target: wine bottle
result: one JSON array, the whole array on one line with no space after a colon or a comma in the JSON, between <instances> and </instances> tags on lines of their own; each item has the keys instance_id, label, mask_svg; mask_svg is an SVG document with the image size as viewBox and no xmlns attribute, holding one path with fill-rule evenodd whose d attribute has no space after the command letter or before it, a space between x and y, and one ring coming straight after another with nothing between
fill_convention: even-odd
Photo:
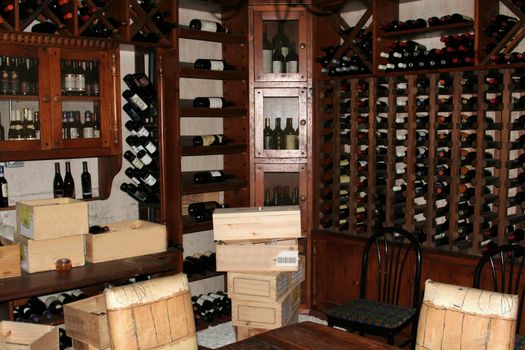
<instances>
[{"instance_id":1,"label":"wine bottle","mask_svg":"<svg viewBox=\"0 0 525 350\"><path fill-rule=\"evenodd\" d=\"M213 134L215 135L210 135L194 136L192 141L194 146L201 146L205 147L213 145L224 145L228 143L227 139L225 138L223 134Z\"/></svg>"},{"instance_id":2,"label":"wine bottle","mask_svg":"<svg viewBox=\"0 0 525 350\"><path fill-rule=\"evenodd\" d=\"M189 24L189 28L193 30L197 30L211 32L217 32L226 33L227 31L221 24L217 22L198 19L192 19Z\"/></svg>"},{"instance_id":3,"label":"wine bottle","mask_svg":"<svg viewBox=\"0 0 525 350\"><path fill-rule=\"evenodd\" d=\"M283 56L281 48L279 47L274 46L272 57L272 73L284 73L285 71L285 57Z\"/></svg>"},{"instance_id":4,"label":"wine bottle","mask_svg":"<svg viewBox=\"0 0 525 350\"><path fill-rule=\"evenodd\" d=\"M70 303L75 301L75 299L70 295L66 293L60 293L57 298L62 304L63 305Z\"/></svg>"},{"instance_id":5,"label":"wine bottle","mask_svg":"<svg viewBox=\"0 0 525 350\"><path fill-rule=\"evenodd\" d=\"M194 68L201 69L220 71L231 70L235 68L229 65L224 61L223 60L209 59L197 59L194 63Z\"/></svg>"},{"instance_id":6,"label":"wine bottle","mask_svg":"<svg viewBox=\"0 0 525 350\"><path fill-rule=\"evenodd\" d=\"M292 118L287 118L286 121L286 126L284 130L283 129L284 135L284 139L285 149L296 149L296 140L297 138L294 130L292 124Z\"/></svg>"},{"instance_id":7,"label":"wine bottle","mask_svg":"<svg viewBox=\"0 0 525 350\"><path fill-rule=\"evenodd\" d=\"M196 172L193 177L194 183L199 184L222 182L223 182L229 179L233 178L233 176L225 173L224 171L220 170L211 170L209 171Z\"/></svg>"},{"instance_id":8,"label":"wine bottle","mask_svg":"<svg viewBox=\"0 0 525 350\"><path fill-rule=\"evenodd\" d=\"M45 22L41 22L37 23L31 27L31 32L36 33L51 34L55 34L58 30L59 27L53 23L49 21L43 21Z\"/></svg>"},{"instance_id":9,"label":"wine bottle","mask_svg":"<svg viewBox=\"0 0 525 350\"><path fill-rule=\"evenodd\" d=\"M145 165L141 160L137 158L138 157L131 152L130 150L124 152L123 157L131 163L135 168L140 169L144 167Z\"/></svg>"},{"instance_id":10,"label":"wine bottle","mask_svg":"<svg viewBox=\"0 0 525 350\"><path fill-rule=\"evenodd\" d=\"M212 212L217 208L222 208L222 205L215 201L208 201L204 202L200 202L192 203L188 206L188 214L191 216L195 217L198 213L198 212L207 211L212 211Z\"/></svg>"},{"instance_id":11,"label":"wine bottle","mask_svg":"<svg viewBox=\"0 0 525 350\"><path fill-rule=\"evenodd\" d=\"M298 62L299 58L297 52L296 53L295 43L291 43L290 50L288 54L285 59L286 65L286 73L297 73L298 71Z\"/></svg>"},{"instance_id":12,"label":"wine bottle","mask_svg":"<svg viewBox=\"0 0 525 350\"><path fill-rule=\"evenodd\" d=\"M272 45L275 51L277 48L282 55L282 60L284 63L284 60L287 56L289 52L290 45L290 41L287 35L285 34L284 29L284 25L285 21L281 19L278 23L277 27L277 31L272 40ZM278 73L279 72L273 71L274 73Z\"/></svg>"},{"instance_id":13,"label":"wine bottle","mask_svg":"<svg viewBox=\"0 0 525 350\"><path fill-rule=\"evenodd\" d=\"M0 208L3 208L8 207L9 203L8 202L8 183L4 176L4 166L0 165Z\"/></svg>"},{"instance_id":14,"label":"wine bottle","mask_svg":"<svg viewBox=\"0 0 525 350\"><path fill-rule=\"evenodd\" d=\"M66 172L64 178L64 197L75 198L75 186L73 177L71 171L71 166L69 161L66 161Z\"/></svg>"},{"instance_id":15,"label":"wine bottle","mask_svg":"<svg viewBox=\"0 0 525 350\"><path fill-rule=\"evenodd\" d=\"M275 127L273 131L275 145L275 149L279 150L284 149L286 149L286 141L285 134L281 127L281 118L275 118Z\"/></svg>"},{"instance_id":16,"label":"wine bottle","mask_svg":"<svg viewBox=\"0 0 525 350\"><path fill-rule=\"evenodd\" d=\"M140 115L144 116L148 116L155 117L158 115L157 109L155 107L152 103L148 104L136 93L135 93L130 90L126 90L121 94L125 98L129 105L126 109L126 105L123 106L123 108L129 116L128 110L133 107L137 109Z\"/></svg>"},{"instance_id":17,"label":"wine bottle","mask_svg":"<svg viewBox=\"0 0 525 350\"><path fill-rule=\"evenodd\" d=\"M60 170L60 163L56 162L55 163L55 174L53 182L53 190L54 198L61 198L65 196L65 189L64 182L61 175Z\"/></svg>"},{"instance_id":18,"label":"wine bottle","mask_svg":"<svg viewBox=\"0 0 525 350\"><path fill-rule=\"evenodd\" d=\"M93 197L92 190L91 176L88 170L88 166L87 161L83 161L83 171L81 175L82 193L82 198L84 199L88 199Z\"/></svg>"},{"instance_id":19,"label":"wine bottle","mask_svg":"<svg viewBox=\"0 0 525 350\"><path fill-rule=\"evenodd\" d=\"M275 149L275 140L274 133L271 128L270 125L270 118L265 118L265 126L263 130L264 139L264 143L263 148L266 149Z\"/></svg>"},{"instance_id":20,"label":"wine bottle","mask_svg":"<svg viewBox=\"0 0 525 350\"><path fill-rule=\"evenodd\" d=\"M226 101L223 97L197 97L193 99L193 107L200 108L224 108L230 106L231 104Z\"/></svg>"},{"instance_id":21,"label":"wine bottle","mask_svg":"<svg viewBox=\"0 0 525 350\"><path fill-rule=\"evenodd\" d=\"M58 300L59 299L55 296L51 296L46 298L45 302L47 310L48 310L55 315L61 315L63 312L63 306L62 302Z\"/></svg>"}]
</instances>

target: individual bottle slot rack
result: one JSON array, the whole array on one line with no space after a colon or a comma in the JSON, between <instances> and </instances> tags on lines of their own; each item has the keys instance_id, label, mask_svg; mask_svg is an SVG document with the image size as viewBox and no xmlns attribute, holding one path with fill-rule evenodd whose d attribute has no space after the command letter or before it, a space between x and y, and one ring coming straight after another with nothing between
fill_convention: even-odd
<instances>
[{"instance_id":1,"label":"individual bottle slot rack","mask_svg":"<svg viewBox=\"0 0 525 350\"><path fill-rule=\"evenodd\" d=\"M478 254L493 245L520 241L523 235L525 198L524 148L525 140L525 106L522 102L525 91L521 86L522 71L518 69L486 69L461 72L401 75L377 78L322 80L318 82L319 148L318 176L319 188L318 225L320 229L353 234L371 234L375 227L383 225L399 225L412 232L426 245L459 251L470 254Z\"/></svg>"}]
</instances>

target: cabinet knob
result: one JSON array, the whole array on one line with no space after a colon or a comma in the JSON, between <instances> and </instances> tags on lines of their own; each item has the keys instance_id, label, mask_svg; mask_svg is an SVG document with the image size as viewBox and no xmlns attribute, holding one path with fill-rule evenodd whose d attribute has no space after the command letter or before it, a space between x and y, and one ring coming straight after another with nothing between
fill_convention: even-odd
<instances>
[{"instance_id":1,"label":"cabinet knob","mask_svg":"<svg viewBox=\"0 0 525 350\"><path fill-rule=\"evenodd\" d=\"M305 49L306 48L306 44L305 43L301 43L300 46L301 49Z\"/></svg>"},{"instance_id":2,"label":"cabinet knob","mask_svg":"<svg viewBox=\"0 0 525 350\"><path fill-rule=\"evenodd\" d=\"M353 286L357 287L358 285L359 287L360 282L356 280L355 280L352 282Z\"/></svg>"},{"instance_id":3,"label":"cabinet knob","mask_svg":"<svg viewBox=\"0 0 525 350\"><path fill-rule=\"evenodd\" d=\"M53 97L53 101L56 103L60 102L60 96L58 95L54 95Z\"/></svg>"},{"instance_id":4,"label":"cabinet knob","mask_svg":"<svg viewBox=\"0 0 525 350\"><path fill-rule=\"evenodd\" d=\"M300 119L300 124L301 126L305 126L306 124L306 120L302 119L301 121Z\"/></svg>"},{"instance_id":5,"label":"cabinet knob","mask_svg":"<svg viewBox=\"0 0 525 350\"><path fill-rule=\"evenodd\" d=\"M306 200L306 196L305 195L301 195L299 198L301 202L305 202Z\"/></svg>"},{"instance_id":6,"label":"cabinet knob","mask_svg":"<svg viewBox=\"0 0 525 350\"><path fill-rule=\"evenodd\" d=\"M44 95L42 99L44 101L42 102L48 103L52 100L51 99L49 95Z\"/></svg>"}]
</instances>

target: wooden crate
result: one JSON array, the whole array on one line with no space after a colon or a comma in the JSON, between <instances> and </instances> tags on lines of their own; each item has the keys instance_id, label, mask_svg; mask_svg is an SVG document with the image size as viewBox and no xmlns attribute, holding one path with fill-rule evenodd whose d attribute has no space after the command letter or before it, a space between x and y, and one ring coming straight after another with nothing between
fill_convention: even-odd
<instances>
[{"instance_id":1,"label":"wooden crate","mask_svg":"<svg viewBox=\"0 0 525 350\"><path fill-rule=\"evenodd\" d=\"M299 263L298 252L298 244L297 240L286 240L282 241L278 241L254 243L230 244L223 242L216 245L216 259L217 271L231 271L242 272L246 271L250 272L257 271L297 271Z\"/></svg>"},{"instance_id":2,"label":"wooden crate","mask_svg":"<svg viewBox=\"0 0 525 350\"><path fill-rule=\"evenodd\" d=\"M233 208L216 209L213 214L213 221L214 239L218 241L235 241L297 238L301 237L301 224L300 211L298 206L276 206L274 207Z\"/></svg>"},{"instance_id":3,"label":"wooden crate","mask_svg":"<svg viewBox=\"0 0 525 350\"><path fill-rule=\"evenodd\" d=\"M86 202L69 198L52 198L54 199L32 200L16 202L17 232L31 239L37 240L50 239L74 235L79 235L88 233L88 206Z\"/></svg>"},{"instance_id":4,"label":"wooden crate","mask_svg":"<svg viewBox=\"0 0 525 350\"><path fill-rule=\"evenodd\" d=\"M293 272L228 272L227 276L228 284L228 292L230 297L239 300L269 302L276 301L289 290L304 280L305 275L304 266L304 257L300 257L299 271Z\"/></svg>"},{"instance_id":5,"label":"wooden crate","mask_svg":"<svg viewBox=\"0 0 525 350\"><path fill-rule=\"evenodd\" d=\"M77 235L59 238L43 240L32 240L15 232L14 238L16 243L20 244L21 262L21 266L23 270L30 273L37 272L55 270L56 266L55 264L58 259L67 258L71 260L73 267L85 265L84 252L84 235Z\"/></svg>"},{"instance_id":6,"label":"wooden crate","mask_svg":"<svg viewBox=\"0 0 525 350\"><path fill-rule=\"evenodd\" d=\"M236 341L241 341L248 338L268 331L272 329L257 328L240 326L237 326L233 328L235 328L236 336ZM292 315L286 323L285 325L288 325L293 324L298 322L298 315L299 307L298 305Z\"/></svg>"},{"instance_id":7,"label":"wooden crate","mask_svg":"<svg viewBox=\"0 0 525 350\"><path fill-rule=\"evenodd\" d=\"M20 276L21 275L20 258L20 249L18 244L12 244L10 245L0 246L0 279L5 278Z\"/></svg>"},{"instance_id":8,"label":"wooden crate","mask_svg":"<svg viewBox=\"0 0 525 350\"><path fill-rule=\"evenodd\" d=\"M0 349L5 350L59 350L59 344L58 327L46 325L7 321L0 321Z\"/></svg>"},{"instance_id":9,"label":"wooden crate","mask_svg":"<svg viewBox=\"0 0 525 350\"><path fill-rule=\"evenodd\" d=\"M110 346L105 298L102 293L93 297L81 300L64 305L64 317L65 327L67 335L81 342L95 347L99 349L109 348Z\"/></svg>"},{"instance_id":10,"label":"wooden crate","mask_svg":"<svg viewBox=\"0 0 525 350\"><path fill-rule=\"evenodd\" d=\"M268 303L255 301L239 300L232 298L232 325L237 326L257 328L272 329L286 325L296 312L300 301L300 285L298 285L289 291L277 301Z\"/></svg>"},{"instance_id":11,"label":"wooden crate","mask_svg":"<svg viewBox=\"0 0 525 350\"><path fill-rule=\"evenodd\" d=\"M104 349L99 348L94 346L80 341L73 338L72 339L72 348L75 350L110 350L111 348L112 347L108 347Z\"/></svg>"},{"instance_id":12,"label":"wooden crate","mask_svg":"<svg viewBox=\"0 0 525 350\"><path fill-rule=\"evenodd\" d=\"M139 220L128 221L109 224L110 231L102 234L88 234L86 238L86 260L95 263L137 256L157 253L166 251L167 247L166 226L160 224Z\"/></svg>"}]
</instances>

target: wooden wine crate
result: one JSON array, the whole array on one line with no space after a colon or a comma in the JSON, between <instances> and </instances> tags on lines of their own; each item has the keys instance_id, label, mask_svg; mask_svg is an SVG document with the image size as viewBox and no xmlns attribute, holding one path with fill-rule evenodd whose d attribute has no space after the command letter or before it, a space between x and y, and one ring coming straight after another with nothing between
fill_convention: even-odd
<instances>
[{"instance_id":1,"label":"wooden wine crate","mask_svg":"<svg viewBox=\"0 0 525 350\"><path fill-rule=\"evenodd\" d=\"M58 327L20 322L2 321L0 323L0 349L5 350L59 350L59 336Z\"/></svg>"},{"instance_id":2,"label":"wooden wine crate","mask_svg":"<svg viewBox=\"0 0 525 350\"><path fill-rule=\"evenodd\" d=\"M213 214L213 219L214 239L218 241L235 241L258 240L295 238L301 238L301 224L300 211L298 206L275 206L273 207L230 208L220 208L215 210Z\"/></svg>"},{"instance_id":3,"label":"wooden wine crate","mask_svg":"<svg viewBox=\"0 0 525 350\"><path fill-rule=\"evenodd\" d=\"M109 333L105 299L104 294L100 294L93 297L66 304L64 306L64 322L67 335L81 342L99 349L105 349L110 347Z\"/></svg>"},{"instance_id":4,"label":"wooden wine crate","mask_svg":"<svg viewBox=\"0 0 525 350\"><path fill-rule=\"evenodd\" d=\"M104 349L99 348L94 346L80 341L73 338L72 339L72 348L75 350L110 350L111 348L112 347L108 347Z\"/></svg>"},{"instance_id":5,"label":"wooden wine crate","mask_svg":"<svg viewBox=\"0 0 525 350\"><path fill-rule=\"evenodd\" d=\"M304 257L301 256L298 271L294 272L228 272L227 276L228 280L228 292L231 298L238 300L242 300L268 302L276 301L289 290L304 280L305 275L304 266Z\"/></svg>"},{"instance_id":6,"label":"wooden wine crate","mask_svg":"<svg viewBox=\"0 0 525 350\"><path fill-rule=\"evenodd\" d=\"M237 300L232 297L232 325L237 326L258 328L271 329L281 327L287 324L290 319L296 314L300 300L300 285L298 285L290 290L277 301L273 302L264 302L241 300Z\"/></svg>"},{"instance_id":7,"label":"wooden wine crate","mask_svg":"<svg viewBox=\"0 0 525 350\"><path fill-rule=\"evenodd\" d=\"M70 259L73 267L85 265L84 252L84 235L77 235L59 238L43 240L32 240L15 232L14 241L20 245L21 265L23 270L29 273L56 270L56 260L63 258Z\"/></svg>"},{"instance_id":8,"label":"wooden wine crate","mask_svg":"<svg viewBox=\"0 0 525 350\"><path fill-rule=\"evenodd\" d=\"M21 275L20 258L20 249L18 244L12 244L8 245L0 246L0 279L19 276Z\"/></svg>"},{"instance_id":9,"label":"wooden wine crate","mask_svg":"<svg viewBox=\"0 0 525 350\"><path fill-rule=\"evenodd\" d=\"M86 260L95 263L143 255L158 253L166 251L167 247L166 226L160 224L139 220L134 220L109 224L110 231L102 234L88 234L86 238Z\"/></svg>"},{"instance_id":10,"label":"wooden wine crate","mask_svg":"<svg viewBox=\"0 0 525 350\"><path fill-rule=\"evenodd\" d=\"M240 341L271 330L272 329L259 328L239 326L235 327L236 337L236 341ZM296 323L298 322L298 316L299 306L297 306L293 314L289 319L284 326Z\"/></svg>"},{"instance_id":11,"label":"wooden wine crate","mask_svg":"<svg viewBox=\"0 0 525 350\"><path fill-rule=\"evenodd\" d=\"M79 235L88 233L88 206L86 202L69 198L55 198L51 199L33 200L16 202L17 232L31 239L38 240L49 239L75 235Z\"/></svg>"},{"instance_id":12,"label":"wooden wine crate","mask_svg":"<svg viewBox=\"0 0 525 350\"><path fill-rule=\"evenodd\" d=\"M299 266L298 245L298 240L284 240L282 241L273 241L253 243L232 243L220 242L216 247L216 263L217 271L229 271L242 272L246 271L250 272L259 271L297 271Z\"/></svg>"}]
</instances>

